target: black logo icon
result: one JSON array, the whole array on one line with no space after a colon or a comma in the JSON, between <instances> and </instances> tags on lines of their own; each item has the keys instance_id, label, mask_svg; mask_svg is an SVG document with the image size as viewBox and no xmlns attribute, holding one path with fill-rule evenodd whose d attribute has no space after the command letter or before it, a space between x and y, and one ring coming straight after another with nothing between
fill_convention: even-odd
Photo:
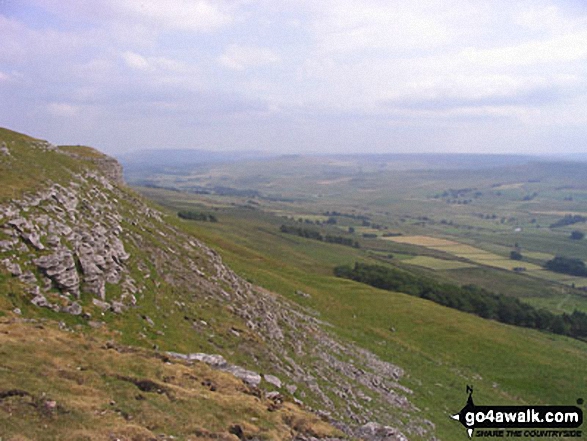
<instances>
[{"instance_id":1,"label":"black logo icon","mask_svg":"<svg viewBox=\"0 0 587 441\"><path fill-rule=\"evenodd\" d=\"M473 387L468 385L466 391L468 396L466 405L456 414L450 416L453 420L459 421L466 429L470 439L475 429L543 429L568 429L581 427L583 420L583 412L578 406L546 406L542 405L532 406L476 406L473 400Z\"/></svg>"}]
</instances>

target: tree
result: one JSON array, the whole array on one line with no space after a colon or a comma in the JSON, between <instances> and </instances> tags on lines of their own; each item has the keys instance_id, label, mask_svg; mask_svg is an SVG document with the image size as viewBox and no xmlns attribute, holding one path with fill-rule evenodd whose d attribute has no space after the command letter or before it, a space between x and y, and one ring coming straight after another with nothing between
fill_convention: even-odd
<instances>
[{"instance_id":1,"label":"tree","mask_svg":"<svg viewBox=\"0 0 587 441\"><path fill-rule=\"evenodd\" d=\"M583 232L576 230L571 233L570 238L574 240L582 240L584 237L585 236Z\"/></svg>"}]
</instances>

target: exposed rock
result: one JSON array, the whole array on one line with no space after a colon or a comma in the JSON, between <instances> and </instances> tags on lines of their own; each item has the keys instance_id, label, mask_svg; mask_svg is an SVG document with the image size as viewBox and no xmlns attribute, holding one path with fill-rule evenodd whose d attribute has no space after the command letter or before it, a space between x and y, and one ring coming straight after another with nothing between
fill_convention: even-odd
<instances>
[{"instance_id":1,"label":"exposed rock","mask_svg":"<svg viewBox=\"0 0 587 441\"><path fill-rule=\"evenodd\" d=\"M63 291L79 297L79 277L75 266L75 262L72 253L66 248L60 248L54 254L42 256L33 261L38 266L39 270L52 280L56 287Z\"/></svg>"},{"instance_id":2,"label":"exposed rock","mask_svg":"<svg viewBox=\"0 0 587 441\"><path fill-rule=\"evenodd\" d=\"M254 387L258 387L261 382L261 376L257 373L253 371L247 370L239 366L229 365L228 367L220 369L230 373L236 377L242 380L247 384Z\"/></svg>"},{"instance_id":3,"label":"exposed rock","mask_svg":"<svg viewBox=\"0 0 587 441\"><path fill-rule=\"evenodd\" d=\"M73 302L72 304L62 308L62 311L68 313L72 315L81 315L83 311L81 306L77 302Z\"/></svg>"},{"instance_id":4,"label":"exposed rock","mask_svg":"<svg viewBox=\"0 0 587 441\"><path fill-rule=\"evenodd\" d=\"M311 295L307 293L300 290L296 290L296 295L306 298L310 298L311 296Z\"/></svg>"},{"instance_id":5,"label":"exposed rock","mask_svg":"<svg viewBox=\"0 0 587 441\"><path fill-rule=\"evenodd\" d=\"M280 388L282 387L282 383L280 379L277 377L272 375L266 374L264 376L263 374L263 379L270 384L278 388Z\"/></svg>"},{"instance_id":6,"label":"exposed rock","mask_svg":"<svg viewBox=\"0 0 587 441\"><path fill-rule=\"evenodd\" d=\"M22 236L24 240L38 250L44 250L45 246L41 243L39 235L35 232L31 232L33 233L22 233L21 237Z\"/></svg>"},{"instance_id":7,"label":"exposed rock","mask_svg":"<svg viewBox=\"0 0 587 441\"><path fill-rule=\"evenodd\" d=\"M10 272L13 277L17 277L22 275L22 270L19 264L15 262L11 262L9 259L5 259L1 261L0 262L0 263L4 265L6 269Z\"/></svg>"},{"instance_id":8,"label":"exposed rock","mask_svg":"<svg viewBox=\"0 0 587 441\"><path fill-rule=\"evenodd\" d=\"M114 313L119 314L121 314L126 311L127 307L122 303L117 301L113 301L111 304L111 309Z\"/></svg>"},{"instance_id":9,"label":"exposed rock","mask_svg":"<svg viewBox=\"0 0 587 441\"><path fill-rule=\"evenodd\" d=\"M18 244L18 240L4 240L0 241L0 251L8 251L13 249L14 245Z\"/></svg>"},{"instance_id":10,"label":"exposed rock","mask_svg":"<svg viewBox=\"0 0 587 441\"><path fill-rule=\"evenodd\" d=\"M365 441L409 441L401 432L394 428L388 426L384 426L378 423L370 422L365 424L355 431L355 436L359 437Z\"/></svg>"},{"instance_id":11,"label":"exposed rock","mask_svg":"<svg viewBox=\"0 0 587 441\"><path fill-rule=\"evenodd\" d=\"M226 359L220 355L214 354L196 353L187 355L187 359L191 361L200 361L210 365L211 366L218 369L223 369L228 366Z\"/></svg>"},{"instance_id":12,"label":"exposed rock","mask_svg":"<svg viewBox=\"0 0 587 441\"><path fill-rule=\"evenodd\" d=\"M5 142L1 142L3 143L0 143L0 155L9 156L10 156L10 152Z\"/></svg>"},{"instance_id":13,"label":"exposed rock","mask_svg":"<svg viewBox=\"0 0 587 441\"><path fill-rule=\"evenodd\" d=\"M52 306L42 294L38 294L38 295L34 297L31 301L31 303L39 307L44 307L51 308Z\"/></svg>"},{"instance_id":14,"label":"exposed rock","mask_svg":"<svg viewBox=\"0 0 587 441\"><path fill-rule=\"evenodd\" d=\"M112 306L108 303L97 299L92 299L92 303L103 311L109 310L111 307Z\"/></svg>"}]
</instances>

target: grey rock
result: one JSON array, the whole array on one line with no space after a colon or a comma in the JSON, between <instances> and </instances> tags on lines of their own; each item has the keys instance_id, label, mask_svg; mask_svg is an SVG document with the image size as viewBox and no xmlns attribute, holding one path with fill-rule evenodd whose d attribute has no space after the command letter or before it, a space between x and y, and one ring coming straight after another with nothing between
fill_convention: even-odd
<instances>
[{"instance_id":1,"label":"grey rock","mask_svg":"<svg viewBox=\"0 0 587 441\"><path fill-rule=\"evenodd\" d=\"M17 277L22 275L22 271L20 266L17 262L12 262L8 259L3 259L0 263L4 265L6 269L10 272L13 277Z\"/></svg>"},{"instance_id":2,"label":"grey rock","mask_svg":"<svg viewBox=\"0 0 587 441\"><path fill-rule=\"evenodd\" d=\"M355 431L355 436L359 437L367 441L409 441L400 431L393 427L385 426L375 422L368 422Z\"/></svg>"},{"instance_id":3,"label":"grey rock","mask_svg":"<svg viewBox=\"0 0 587 441\"><path fill-rule=\"evenodd\" d=\"M79 297L79 278L73 256L67 248L60 248L54 254L39 257L33 261L44 274L53 281L56 287L64 292L72 294Z\"/></svg>"},{"instance_id":4,"label":"grey rock","mask_svg":"<svg viewBox=\"0 0 587 441\"><path fill-rule=\"evenodd\" d=\"M275 401L283 401L283 397L280 393L276 391L271 391L273 392L270 392L265 395L267 399L268 399Z\"/></svg>"},{"instance_id":5,"label":"grey rock","mask_svg":"<svg viewBox=\"0 0 587 441\"><path fill-rule=\"evenodd\" d=\"M220 355L215 354L197 353L193 353L188 355L188 360L193 361L195 360L203 362L215 368L222 369L227 368L228 364L225 358Z\"/></svg>"},{"instance_id":6,"label":"grey rock","mask_svg":"<svg viewBox=\"0 0 587 441\"><path fill-rule=\"evenodd\" d=\"M93 300L92 298L92 303L103 311L105 311L111 308L111 305L108 303L94 298Z\"/></svg>"},{"instance_id":7,"label":"grey rock","mask_svg":"<svg viewBox=\"0 0 587 441\"><path fill-rule=\"evenodd\" d=\"M296 290L296 295L306 298L310 298L311 296L311 295L307 293L300 290Z\"/></svg>"},{"instance_id":8,"label":"grey rock","mask_svg":"<svg viewBox=\"0 0 587 441\"><path fill-rule=\"evenodd\" d=\"M0 143L0 154L6 156L10 156L10 152L5 142L1 142L3 143Z\"/></svg>"},{"instance_id":9,"label":"grey rock","mask_svg":"<svg viewBox=\"0 0 587 441\"><path fill-rule=\"evenodd\" d=\"M122 303L117 301L113 301L111 305L111 309L114 313L121 314L126 311L127 307Z\"/></svg>"},{"instance_id":10,"label":"grey rock","mask_svg":"<svg viewBox=\"0 0 587 441\"><path fill-rule=\"evenodd\" d=\"M35 275L32 271L25 271L19 276L18 277L19 280L24 283L28 285L34 285L37 283L37 279Z\"/></svg>"},{"instance_id":11,"label":"grey rock","mask_svg":"<svg viewBox=\"0 0 587 441\"><path fill-rule=\"evenodd\" d=\"M60 245L61 244L60 237L56 235L51 235L47 237L46 241L48 246L54 248L58 248Z\"/></svg>"},{"instance_id":12,"label":"grey rock","mask_svg":"<svg viewBox=\"0 0 587 441\"><path fill-rule=\"evenodd\" d=\"M292 395L297 391L297 386L295 385L286 385L285 387L288 392Z\"/></svg>"},{"instance_id":13,"label":"grey rock","mask_svg":"<svg viewBox=\"0 0 587 441\"><path fill-rule=\"evenodd\" d=\"M13 249L14 245L18 244L18 240L3 240L1 241L0 242L0 251L8 251Z\"/></svg>"},{"instance_id":14,"label":"grey rock","mask_svg":"<svg viewBox=\"0 0 587 441\"><path fill-rule=\"evenodd\" d=\"M253 371L247 370L239 366L229 365L227 368L220 369L231 374L240 379L245 383L249 385L254 387L258 387L261 382L261 376L257 373Z\"/></svg>"},{"instance_id":15,"label":"grey rock","mask_svg":"<svg viewBox=\"0 0 587 441\"><path fill-rule=\"evenodd\" d=\"M42 294L37 294L31 301L35 306L51 308L52 306Z\"/></svg>"},{"instance_id":16,"label":"grey rock","mask_svg":"<svg viewBox=\"0 0 587 441\"><path fill-rule=\"evenodd\" d=\"M272 375L266 374L264 375L263 376L264 380L270 384L278 388L280 388L282 387L282 383L280 379L277 377Z\"/></svg>"},{"instance_id":17,"label":"grey rock","mask_svg":"<svg viewBox=\"0 0 587 441\"><path fill-rule=\"evenodd\" d=\"M64 312L68 313L72 315L81 315L83 311L81 306L77 302L73 302L72 304L62 308L62 312Z\"/></svg>"},{"instance_id":18,"label":"grey rock","mask_svg":"<svg viewBox=\"0 0 587 441\"><path fill-rule=\"evenodd\" d=\"M38 233L34 232L30 233L22 233L21 235L24 240L36 249L39 250L44 250L45 246L41 243Z\"/></svg>"}]
</instances>

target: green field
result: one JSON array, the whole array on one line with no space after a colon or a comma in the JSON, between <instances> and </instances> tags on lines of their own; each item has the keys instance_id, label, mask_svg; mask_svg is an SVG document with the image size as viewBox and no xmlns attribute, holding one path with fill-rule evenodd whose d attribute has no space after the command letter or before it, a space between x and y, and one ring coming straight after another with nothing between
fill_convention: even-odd
<instances>
[{"instance_id":1,"label":"green field","mask_svg":"<svg viewBox=\"0 0 587 441\"><path fill-rule=\"evenodd\" d=\"M171 192L156 188L140 188L141 193L168 208L169 217L218 250L231 267L245 278L314 311L323 320L331 324L333 332L404 368L409 374L402 383L414 391L413 401L436 425L440 439L461 439L463 430L446 416L463 406L465 384L475 384L476 402L502 404L531 403L575 403L579 392L587 387L587 346L584 342L533 330L506 325L449 309L419 298L383 291L333 276L333 267L358 262L386 265L446 283L475 284L496 293L514 296L533 306L558 313L587 310L587 293L578 289L586 281L541 269L544 262L558 254L587 259L587 242L569 240L570 230L585 228L582 224L552 229L548 227L567 213L587 211L587 188L577 185L577 178L563 168L533 164L524 169L470 170L396 170L388 163L385 170L349 160L325 162L301 157L278 159L261 163L219 165L217 174L198 176L199 185L217 185L214 176L222 174L224 186L257 190L259 197L249 198ZM289 223L331 234L347 234L361 244L357 249L279 233L280 224ZM215 208L218 224L181 221L174 216L179 209ZM327 219L325 212L338 212L336 225L318 226L306 222ZM163 175L161 184L182 188L185 183L170 175ZM457 198L438 196L451 189L470 189ZM517 248L524 257L521 261L510 260L509 253ZM525 195L537 192L539 196L530 201L523 201ZM300 290L311 295L307 298L295 294ZM525 272L513 272L515 267L525 267ZM376 234L375 239L362 234Z\"/></svg>"},{"instance_id":2,"label":"green field","mask_svg":"<svg viewBox=\"0 0 587 441\"><path fill-rule=\"evenodd\" d=\"M358 250L278 233L278 227L283 220L261 211L234 208L218 212L219 224L178 221L196 235L215 247L235 270L250 281L261 285L317 312L322 319L333 325L332 330L342 337L355 342L405 369L409 374L402 383L414 391L413 401L436 425L440 439L459 439L462 429L445 416L462 405L464 384L474 383L479 402L508 404L521 403L574 403L578 383L580 390L587 385L587 376L582 366L587 360L587 352L583 342L540 332L505 325L442 307L430 302L402 294L386 292L332 276L332 268L337 265L360 261L381 263L382 251L370 257L364 248ZM438 267L442 261L445 265L463 264L457 261L446 261L428 256L416 256L406 259L393 258L388 261L414 268L409 261L419 262L436 273L447 274L472 268L451 269ZM296 295L297 291L308 292L311 297L306 299ZM164 194L159 193L160 201L165 201Z\"/></svg>"}]
</instances>

